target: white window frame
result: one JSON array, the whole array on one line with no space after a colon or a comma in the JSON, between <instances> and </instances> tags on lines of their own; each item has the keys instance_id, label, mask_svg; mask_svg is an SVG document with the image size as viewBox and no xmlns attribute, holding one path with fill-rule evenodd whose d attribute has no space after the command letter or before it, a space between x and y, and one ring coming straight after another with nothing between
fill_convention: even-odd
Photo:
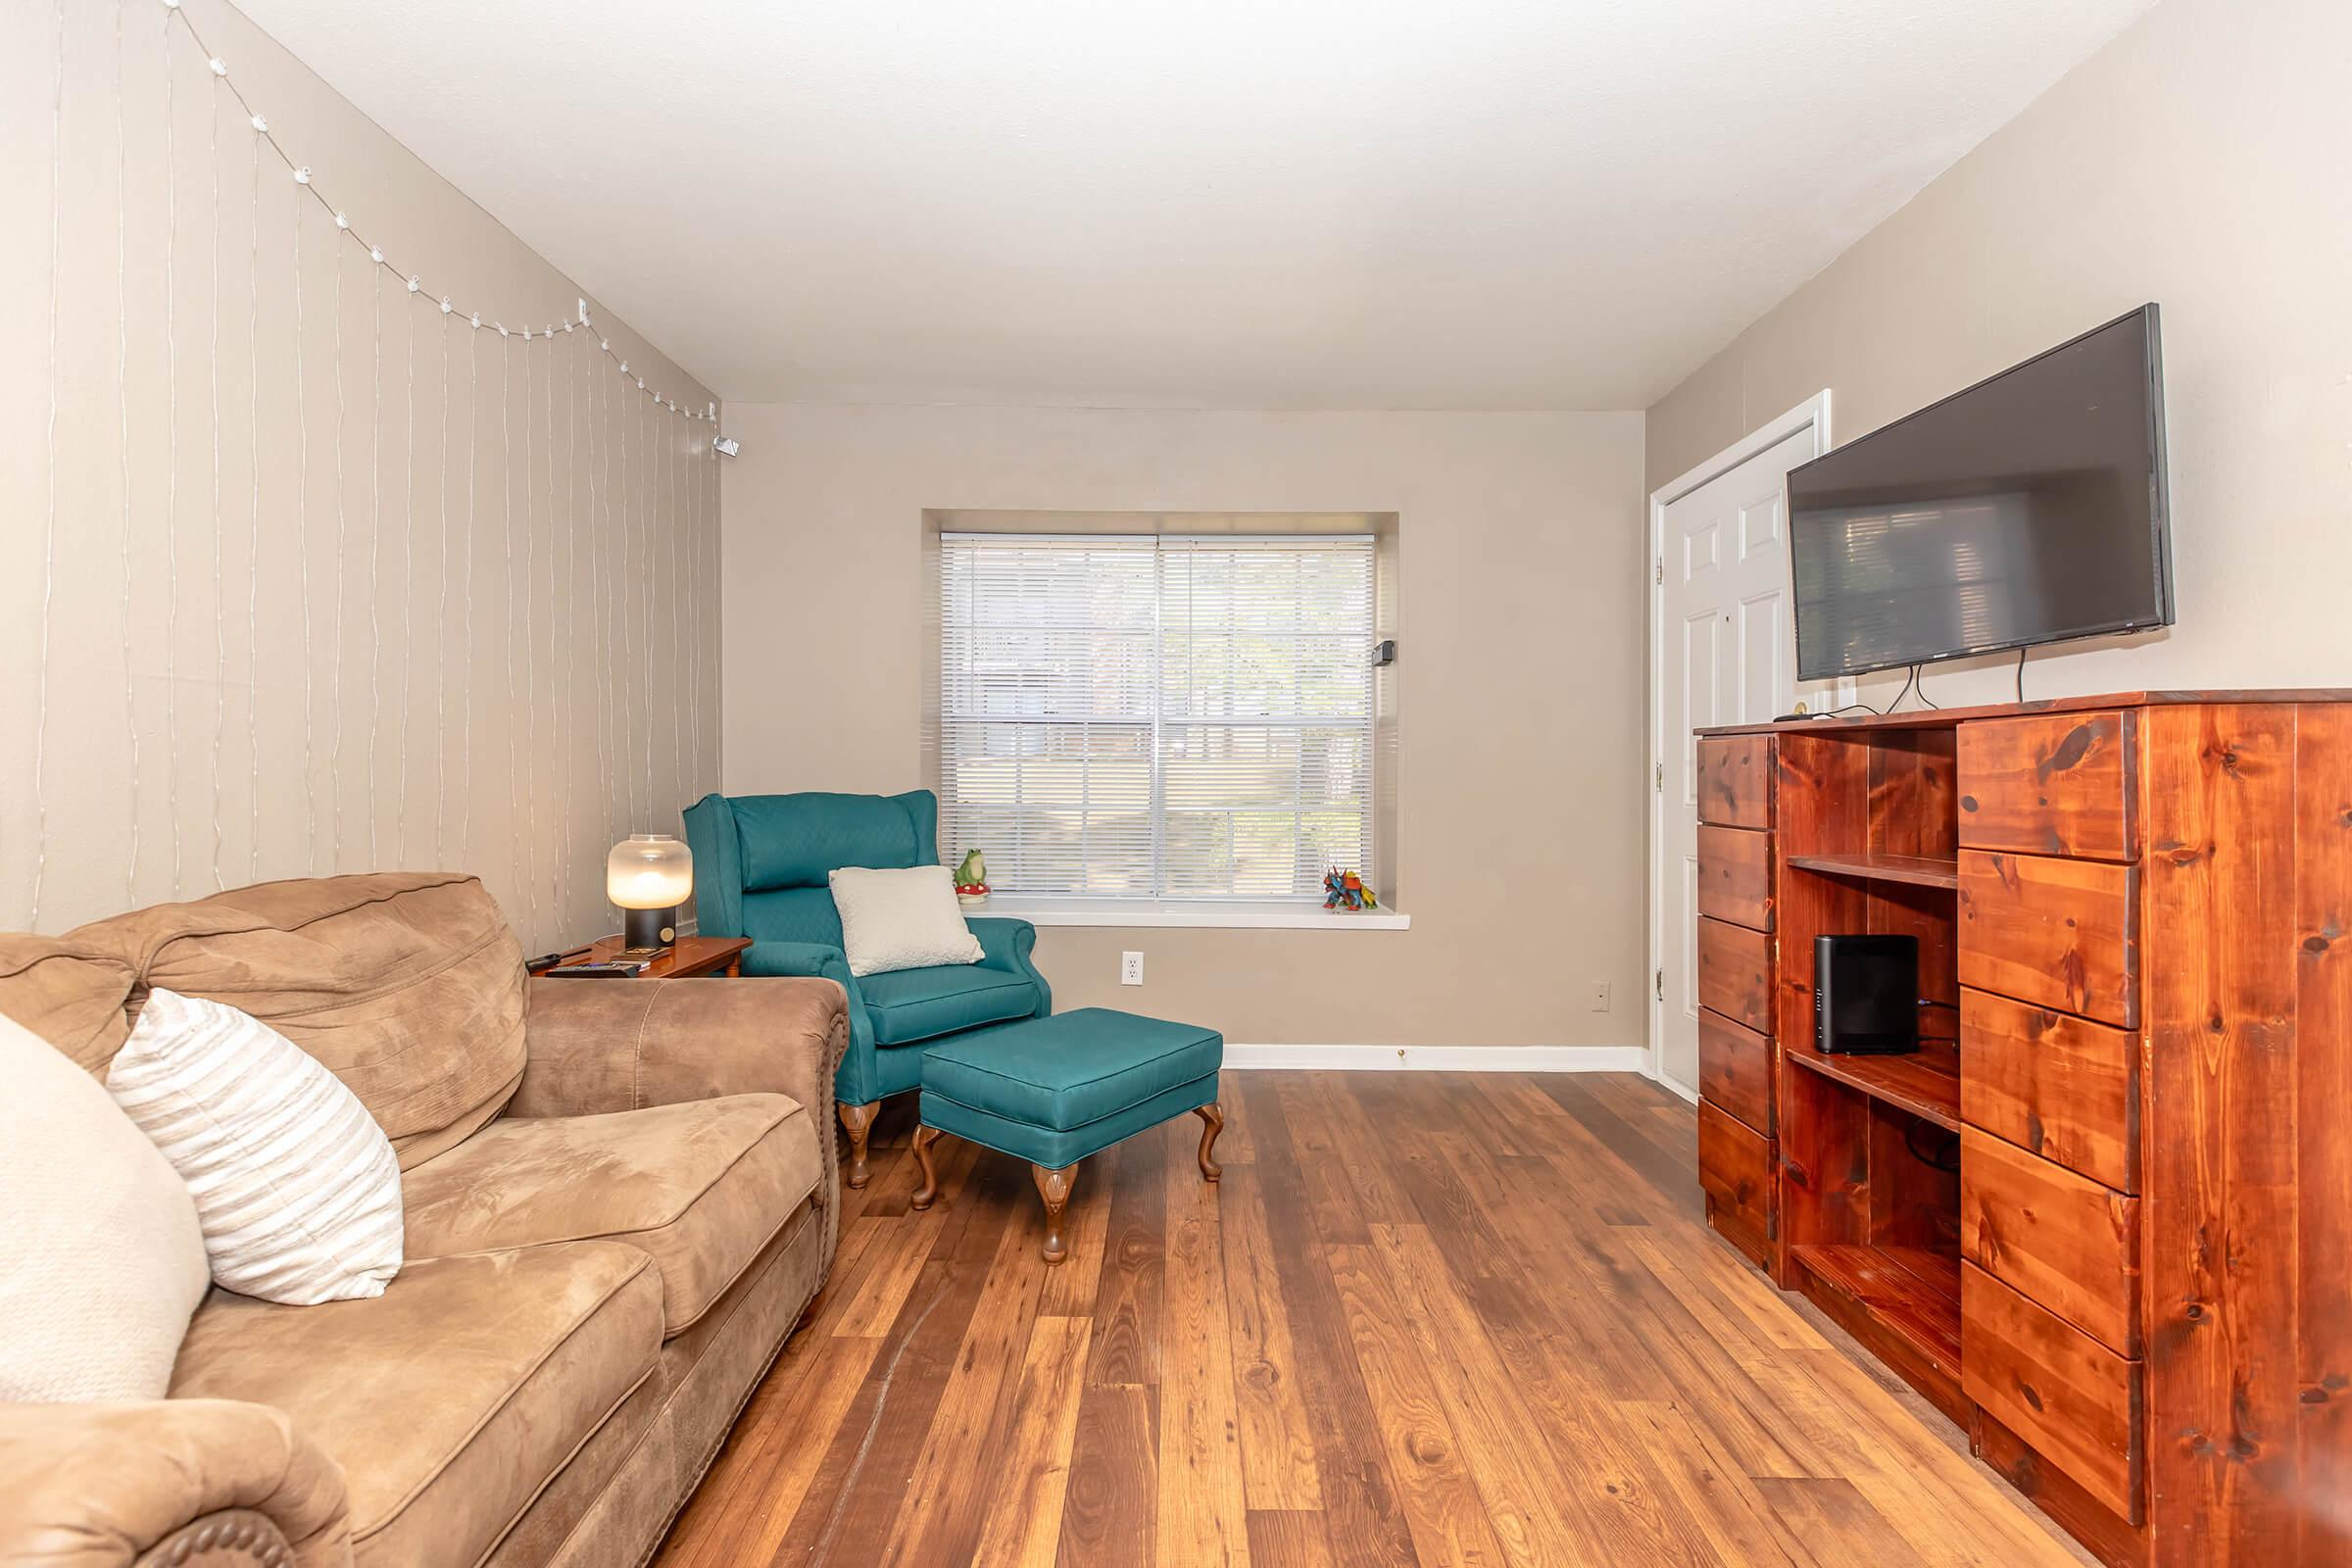
<instances>
[{"instance_id":1,"label":"white window frame","mask_svg":"<svg viewBox=\"0 0 2352 1568\"><path fill-rule=\"evenodd\" d=\"M1251 546L1354 545L1373 551L1373 571L1367 587L1364 685L1365 778L1360 871L1375 881L1378 681L1369 654L1378 635L1379 576L1378 538L1372 533L1234 534L1205 532L1062 534L1013 530L943 529L937 535L942 552L968 541L1035 542L1072 545L1149 545L1153 555L1153 668L1151 729L1152 788L1150 807L1152 882L1156 891L1149 895L994 894L980 912L1012 915L1042 926L1173 928L1409 930L1410 917L1392 908L1353 912L1325 910L1318 894L1240 898L1227 895L1186 895L1164 892L1166 809L1162 727L1167 722L1157 662L1164 649L1165 568L1170 545L1245 550ZM944 625L941 656L932 670L942 729L961 716L947 712ZM1315 726L1294 715L1256 725L1267 729ZM945 774L949 760L943 746L940 757L943 808L949 805ZM944 832L940 844L944 859L956 853ZM942 594L945 571L928 592Z\"/></svg>"}]
</instances>

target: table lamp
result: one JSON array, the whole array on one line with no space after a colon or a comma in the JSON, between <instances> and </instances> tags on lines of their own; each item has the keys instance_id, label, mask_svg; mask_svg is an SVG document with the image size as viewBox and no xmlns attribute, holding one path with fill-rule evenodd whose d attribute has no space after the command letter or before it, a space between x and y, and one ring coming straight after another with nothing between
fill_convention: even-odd
<instances>
[{"instance_id":1,"label":"table lamp","mask_svg":"<svg viewBox=\"0 0 2352 1568\"><path fill-rule=\"evenodd\" d=\"M692 855L686 844L666 835L635 834L612 848L608 858L608 891L611 902L624 911L624 942L628 949L666 949L675 945L678 909L692 894Z\"/></svg>"}]
</instances>

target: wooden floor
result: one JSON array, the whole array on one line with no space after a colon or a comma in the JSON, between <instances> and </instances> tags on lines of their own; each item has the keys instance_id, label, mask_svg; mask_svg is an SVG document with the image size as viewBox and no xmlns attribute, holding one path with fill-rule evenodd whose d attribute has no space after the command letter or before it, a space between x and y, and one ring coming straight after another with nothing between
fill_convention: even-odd
<instances>
[{"instance_id":1,"label":"wooden floor","mask_svg":"<svg viewBox=\"0 0 2352 1568\"><path fill-rule=\"evenodd\" d=\"M1633 1076L1263 1073L1226 1073L1222 1184L1200 1181L1190 1115L1083 1165L1070 1207L1070 1261L1041 1263L1042 1211L1025 1163L943 1140L941 1203L914 1213L907 1099L886 1111L871 1186L849 1197L835 1274L657 1560L664 1568L750 1564L2071 1564L2082 1560L2032 1508L1957 1448L1953 1429L1848 1358L1832 1327L1780 1295L1703 1227L1697 1212L1691 1108Z\"/></svg>"}]
</instances>

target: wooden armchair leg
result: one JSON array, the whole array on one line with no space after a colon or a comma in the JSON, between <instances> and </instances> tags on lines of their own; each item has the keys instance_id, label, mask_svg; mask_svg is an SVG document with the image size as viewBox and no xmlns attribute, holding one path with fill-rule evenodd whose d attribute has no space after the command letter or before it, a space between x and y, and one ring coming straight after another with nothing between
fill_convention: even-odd
<instances>
[{"instance_id":1,"label":"wooden armchair leg","mask_svg":"<svg viewBox=\"0 0 2352 1568\"><path fill-rule=\"evenodd\" d=\"M1213 1102L1206 1105L1196 1107L1195 1113L1201 1117L1204 1124L1203 1131L1198 1153L1199 1164L1203 1180L1216 1183L1221 1178L1221 1167L1212 1157L1213 1147L1223 1128L1224 1118L1219 1104Z\"/></svg>"},{"instance_id":2,"label":"wooden armchair leg","mask_svg":"<svg viewBox=\"0 0 2352 1568\"><path fill-rule=\"evenodd\" d=\"M918 1125L912 1136L911 1150L922 1175L922 1184L910 1197L910 1205L917 1210L926 1210L938 1196L939 1182L931 1151L933 1145L943 1134L939 1129L926 1125Z\"/></svg>"},{"instance_id":3,"label":"wooden armchair leg","mask_svg":"<svg viewBox=\"0 0 2352 1568\"><path fill-rule=\"evenodd\" d=\"M840 1103L837 1107L839 1119L850 1140L851 1155L847 1176L847 1185L852 1189L863 1189L870 1179L867 1157L869 1133L878 1109L877 1102L858 1105Z\"/></svg>"},{"instance_id":4,"label":"wooden armchair leg","mask_svg":"<svg viewBox=\"0 0 2352 1568\"><path fill-rule=\"evenodd\" d=\"M1062 1220L1074 1180L1077 1163L1053 1170L1032 1162L1032 1176L1045 1205L1047 1228L1042 1253L1045 1262L1053 1265L1060 1262L1066 1257L1066 1247L1062 1231Z\"/></svg>"}]
</instances>

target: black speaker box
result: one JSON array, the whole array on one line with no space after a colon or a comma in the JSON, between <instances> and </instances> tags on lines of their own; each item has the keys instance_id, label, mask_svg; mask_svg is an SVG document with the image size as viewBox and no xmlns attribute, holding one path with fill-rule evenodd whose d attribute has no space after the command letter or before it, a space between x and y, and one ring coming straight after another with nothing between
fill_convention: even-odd
<instances>
[{"instance_id":1,"label":"black speaker box","mask_svg":"<svg viewBox=\"0 0 2352 1568\"><path fill-rule=\"evenodd\" d=\"M1872 935L1824 935L1816 938L1814 1003L1817 1048L1824 1053L1895 1054L1918 1052L1919 948L1915 937Z\"/></svg>"}]
</instances>

